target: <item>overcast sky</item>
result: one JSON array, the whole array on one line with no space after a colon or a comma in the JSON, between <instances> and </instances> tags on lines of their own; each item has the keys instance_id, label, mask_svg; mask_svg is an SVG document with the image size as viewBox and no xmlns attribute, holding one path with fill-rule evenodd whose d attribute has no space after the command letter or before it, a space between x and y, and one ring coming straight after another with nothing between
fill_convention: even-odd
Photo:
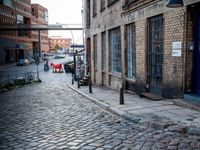
<instances>
[{"instance_id":1,"label":"overcast sky","mask_svg":"<svg viewBox=\"0 0 200 150\"><path fill-rule=\"evenodd\" d=\"M65 24L82 24L82 16L81 12L82 8L82 0L31 0L32 3L37 3L43 6L48 9L49 17L49 24L54 24L58 23ZM50 31L49 34L49 36L61 36L71 38L73 33L75 43L82 43L82 31L72 31L72 35L70 31Z\"/></svg>"}]
</instances>

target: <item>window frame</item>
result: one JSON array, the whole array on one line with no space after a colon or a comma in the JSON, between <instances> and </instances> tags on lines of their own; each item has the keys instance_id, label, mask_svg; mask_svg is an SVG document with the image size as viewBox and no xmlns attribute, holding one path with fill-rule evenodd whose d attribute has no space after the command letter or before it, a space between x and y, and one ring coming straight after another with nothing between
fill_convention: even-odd
<instances>
[{"instance_id":1,"label":"window frame","mask_svg":"<svg viewBox=\"0 0 200 150\"><path fill-rule=\"evenodd\" d=\"M121 74L122 70L122 66L121 66L122 64L121 59L122 61L121 54L121 31L120 27L119 27L109 30L109 56L110 54L109 59L110 57L109 62L110 66L109 68L110 72L115 74L117 75Z\"/></svg>"},{"instance_id":2,"label":"window frame","mask_svg":"<svg viewBox=\"0 0 200 150\"><path fill-rule=\"evenodd\" d=\"M135 23L130 23L132 24L127 24L125 30L126 28L125 32L126 31L125 37L126 41L125 40L126 46L126 75L127 79L135 80L136 78L136 34Z\"/></svg>"},{"instance_id":3,"label":"window frame","mask_svg":"<svg viewBox=\"0 0 200 150\"><path fill-rule=\"evenodd\" d=\"M93 0L93 17L97 16L97 0Z\"/></svg>"},{"instance_id":4,"label":"window frame","mask_svg":"<svg viewBox=\"0 0 200 150\"><path fill-rule=\"evenodd\" d=\"M96 33L93 37L93 50L94 58L93 56L94 60L94 70L98 70L98 38Z\"/></svg>"},{"instance_id":5,"label":"window frame","mask_svg":"<svg viewBox=\"0 0 200 150\"><path fill-rule=\"evenodd\" d=\"M106 7L106 0L101 0L100 3L100 12L104 11Z\"/></svg>"},{"instance_id":6,"label":"window frame","mask_svg":"<svg viewBox=\"0 0 200 150\"><path fill-rule=\"evenodd\" d=\"M102 71L105 72L106 72L106 67L107 69L106 64L106 31L105 31L101 33L101 51L102 57L101 55L102 59L101 58L102 61Z\"/></svg>"}]
</instances>

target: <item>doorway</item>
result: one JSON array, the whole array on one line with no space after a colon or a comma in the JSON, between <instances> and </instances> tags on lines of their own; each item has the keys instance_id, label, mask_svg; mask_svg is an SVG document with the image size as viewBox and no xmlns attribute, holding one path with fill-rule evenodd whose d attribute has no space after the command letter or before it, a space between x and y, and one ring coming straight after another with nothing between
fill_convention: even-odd
<instances>
[{"instance_id":1,"label":"doorway","mask_svg":"<svg viewBox=\"0 0 200 150\"><path fill-rule=\"evenodd\" d=\"M194 31L194 45L193 62L193 75L192 84L193 90L192 88L194 94L200 95L200 10L198 9L195 10L195 14Z\"/></svg>"},{"instance_id":2,"label":"doorway","mask_svg":"<svg viewBox=\"0 0 200 150\"><path fill-rule=\"evenodd\" d=\"M160 16L153 17L149 19L149 38L148 61L148 77L149 91L155 94L162 96L162 90L163 72L163 17L162 15L158 15Z\"/></svg>"}]
</instances>

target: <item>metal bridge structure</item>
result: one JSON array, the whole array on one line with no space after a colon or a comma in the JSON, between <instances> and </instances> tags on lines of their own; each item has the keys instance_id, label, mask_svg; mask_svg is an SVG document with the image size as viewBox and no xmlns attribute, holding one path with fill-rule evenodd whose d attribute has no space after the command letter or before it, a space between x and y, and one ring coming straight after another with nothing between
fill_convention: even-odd
<instances>
[{"instance_id":1,"label":"metal bridge structure","mask_svg":"<svg viewBox=\"0 0 200 150\"><path fill-rule=\"evenodd\" d=\"M34 31L34 30L38 31L45 30L83 30L83 27L82 29L81 24L46 24L48 25L42 24L33 24L29 25L25 24L20 24L16 25L0 25L0 31L11 31L26 30L30 30Z\"/></svg>"},{"instance_id":2,"label":"metal bridge structure","mask_svg":"<svg viewBox=\"0 0 200 150\"><path fill-rule=\"evenodd\" d=\"M26 24L10 25L0 25L0 31L21 31L19 30L24 31L38 31L39 50L39 55L41 55L41 31L48 30L65 30L65 31L69 30L71 32L72 36L73 43L74 45L74 39L72 31L75 30L77 30L82 31L83 29L81 24L63 24L57 23L55 24Z\"/></svg>"}]
</instances>

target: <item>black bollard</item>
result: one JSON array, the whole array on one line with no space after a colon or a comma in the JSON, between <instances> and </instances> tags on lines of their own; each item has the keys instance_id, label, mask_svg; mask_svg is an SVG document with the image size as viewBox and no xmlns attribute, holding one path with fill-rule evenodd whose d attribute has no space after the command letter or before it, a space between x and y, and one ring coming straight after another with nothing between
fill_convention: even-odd
<instances>
[{"instance_id":1,"label":"black bollard","mask_svg":"<svg viewBox=\"0 0 200 150\"><path fill-rule=\"evenodd\" d=\"M90 80L89 85L89 93L92 93L92 84Z\"/></svg>"},{"instance_id":2,"label":"black bollard","mask_svg":"<svg viewBox=\"0 0 200 150\"><path fill-rule=\"evenodd\" d=\"M77 87L80 88L80 80L78 76L77 79Z\"/></svg>"},{"instance_id":3,"label":"black bollard","mask_svg":"<svg viewBox=\"0 0 200 150\"><path fill-rule=\"evenodd\" d=\"M74 83L74 76L72 74L72 86Z\"/></svg>"},{"instance_id":4,"label":"black bollard","mask_svg":"<svg viewBox=\"0 0 200 150\"><path fill-rule=\"evenodd\" d=\"M123 87L121 87L120 90L120 105L123 105L124 103L124 96Z\"/></svg>"}]
</instances>

